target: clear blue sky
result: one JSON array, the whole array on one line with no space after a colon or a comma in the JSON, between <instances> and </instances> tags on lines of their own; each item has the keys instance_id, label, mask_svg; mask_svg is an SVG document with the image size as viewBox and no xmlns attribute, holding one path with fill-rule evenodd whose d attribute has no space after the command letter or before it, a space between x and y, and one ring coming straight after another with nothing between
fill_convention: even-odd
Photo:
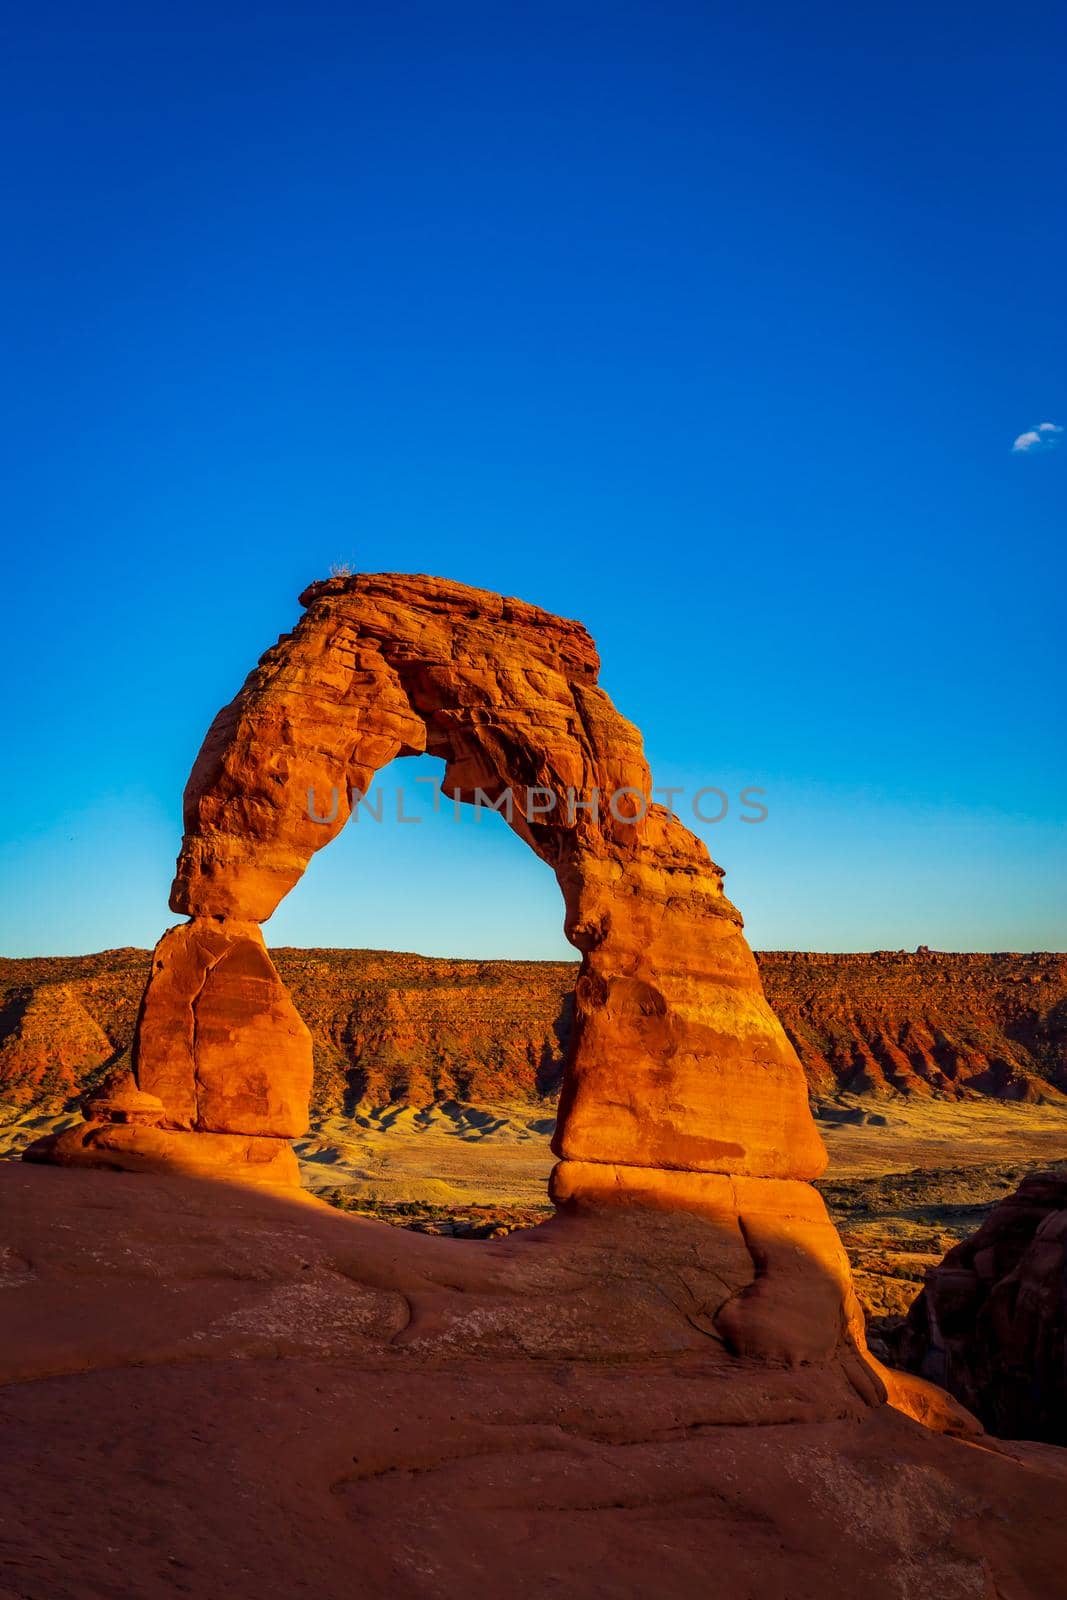
<instances>
[{"instance_id":1,"label":"clear blue sky","mask_svg":"<svg viewBox=\"0 0 1067 1600\"><path fill-rule=\"evenodd\" d=\"M527 598L585 621L602 647L604 686L642 729L658 781L767 789L768 822L703 830L757 946L1062 948L1067 940L1063 619L1066 450L1049 430L1029 449L1011 443L1043 421L1067 425L1064 299L1065 11L956 4L466 3L51 6L12 10L3 28L3 431L5 730L0 951L51 954L154 941L165 926L184 777L212 715L296 612L296 593L337 561L368 570L429 571ZM413 827L347 830L267 926L270 943L368 945L487 956L567 954L552 875L502 828L455 826L445 817Z\"/></svg>"}]
</instances>

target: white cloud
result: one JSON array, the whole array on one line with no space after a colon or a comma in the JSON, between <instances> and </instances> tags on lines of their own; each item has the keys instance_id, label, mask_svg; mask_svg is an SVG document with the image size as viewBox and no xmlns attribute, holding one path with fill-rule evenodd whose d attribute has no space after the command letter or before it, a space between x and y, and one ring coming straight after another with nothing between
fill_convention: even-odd
<instances>
[{"instance_id":1,"label":"white cloud","mask_svg":"<svg viewBox=\"0 0 1067 1600\"><path fill-rule=\"evenodd\" d=\"M1047 450L1055 447L1056 436L1064 432L1063 427L1051 422L1042 422L1032 429L1026 431L1017 436L1012 446L1013 453L1025 453L1035 450Z\"/></svg>"}]
</instances>

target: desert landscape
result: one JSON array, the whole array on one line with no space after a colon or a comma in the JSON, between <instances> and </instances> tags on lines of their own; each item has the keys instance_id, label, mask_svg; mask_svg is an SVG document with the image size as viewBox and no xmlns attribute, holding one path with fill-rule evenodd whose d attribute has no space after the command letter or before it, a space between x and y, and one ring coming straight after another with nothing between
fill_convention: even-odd
<instances>
[{"instance_id":1,"label":"desert landscape","mask_svg":"<svg viewBox=\"0 0 1067 1600\"><path fill-rule=\"evenodd\" d=\"M210 728L185 790L185 834L170 899L183 920L146 951L6 962L2 1038L6 1321L0 1351L12 1455L3 1469L21 1517L5 1559L21 1595L159 1594L224 1582L233 1594L364 1592L591 1594L695 1593L709 1564L740 1594L822 1595L830 1568L841 1594L864 1594L875 1577L891 1592L1046 1594L1061 1566L1064 1422L1062 1260L1067 1229L1062 958L1053 955L753 955L705 845L651 795L640 737L598 686L598 655L583 627L520 602L422 575L335 576L304 591L302 620L266 654ZM369 951L267 950L260 927L347 818L348 790L325 819L300 803L325 759L362 794L378 768L426 748L443 757L445 795L526 797L508 824L555 871L580 964L446 961ZM77 1523L56 1507L48 1441L57 1437L82 1484ZM866 1493L879 1517L844 1534L840 1506ZM204 1509L204 1460L226 1463L214 1510ZM54 1419L73 1398L79 1418L74 1450ZM609 811L569 803L589 789L613 796ZM760 1529L741 1551L737 1524Z\"/></svg>"},{"instance_id":2,"label":"desert landscape","mask_svg":"<svg viewBox=\"0 0 1067 1600\"><path fill-rule=\"evenodd\" d=\"M891 1361L906 1312L930 1269L1031 1172L1067 1172L1067 956L1054 954L984 956L924 951L870 955L756 954L764 987L804 1065L813 1111L830 1160L819 1186L846 1246L874 1348ZM270 953L312 1034L315 1067L310 1132L295 1143L304 1188L345 1210L427 1233L492 1238L552 1215L546 1185L554 1160L550 1147L572 1009L576 963L451 961L381 951L281 950ZM138 1005L150 965L150 951L122 950L78 958L0 959L0 1152L14 1158L34 1139L79 1122L79 1099L117 1067L128 1066Z\"/></svg>"},{"instance_id":3,"label":"desert landscape","mask_svg":"<svg viewBox=\"0 0 1067 1600\"><path fill-rule=\"evenodd\" d=\"M1067 14L990 8L626 3L134 6L15 8L4 31L5 211L3 413L5 779L0 817L0 1600L1061 1600L1067 1593L1067 906L1063 310L1067 241L1060 202Z\"/></svg>"}]
</instances>

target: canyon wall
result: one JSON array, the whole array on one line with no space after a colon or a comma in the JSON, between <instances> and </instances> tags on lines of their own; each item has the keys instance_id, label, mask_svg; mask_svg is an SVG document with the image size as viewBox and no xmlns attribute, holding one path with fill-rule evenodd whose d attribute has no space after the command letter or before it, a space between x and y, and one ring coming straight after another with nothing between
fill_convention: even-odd
<instances>
[{"instance_id":1,"label":"canyon wall","mask_svg":"<svg viewBox=\"0 0 1067 1600\"><path fill-rule=\"evenodd\" d=\"M767 952L758 957L765 990L801 1058L813 1092L827 1094L843 1089L856 1093L942 1094L955 1099L975 1094L1016 1101L1054 1099L1067 1090L1067 955L1060 953L950 953L924 950L843 954Z\"/></svg>"},{"instance_id":2,"label":"canyon wall","mask_svg":"<svg viewBox=\"0 0 1067 1600\"><path fill-rule=\"evenodd\" d=\"M911 953L836 954L767 952L757 955L766 994L796 1048L815 1096L850 1091L1047 1101L1067 1092L1067 955ZM274 949L271 956L313 1038L316 1110L339 1108L348 1100L542 1100L558 1093L577 962L444 960L386 951ZM21 1107L61 1105L128 1053L151 955L146 950L122 949L76 958L0 959L0 1102Z\"/></svg>"}]
</instances>

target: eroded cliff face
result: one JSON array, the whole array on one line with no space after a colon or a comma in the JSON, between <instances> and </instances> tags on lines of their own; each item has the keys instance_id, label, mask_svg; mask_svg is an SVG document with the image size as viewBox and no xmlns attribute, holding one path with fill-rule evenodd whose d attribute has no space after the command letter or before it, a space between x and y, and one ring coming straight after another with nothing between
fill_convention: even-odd
<instances>
[{"instance_id":1,"label":"eroded cliff face","mask_svg":"<svg viewBox=\"0 0 1067 1600\"><path fill-rule=\"evenodd\" d=\"M390 952L282 949L273 952L276 964L312 1034L315 1051L314 1107L335 1110L359 1100L375 1105L455 1100L477 1105L500 1101L528 1102L554 1112L572 1020L576 962L549 962L444 960Z\"/></svg>"},{"instance_id":2,"label":"eroded cliff face","mask_svg":"<svg viewBox=\"0 0 1067 1600\"><path fill-rule=\"evenodd\" d=\"M756 954L766 994L800 1056L812 1094L889 1093L1020 1100L1056 1099L1067 1090L1067 956L1059 954L969 954L890 952L851 954L765 952ZM351 1101L424 1103L447 1099L483 1103L513 1099L555 1107L569 1032L577 963L446 960L385 951L272 949L271 958L311 1036L314 1053L313 1110L339 1109ZM55 1110L128 1055L151 952L124 949L75 958L0 959L0 1103Z\"/></svg>"},{"instance_id":3,"label":"eroded cliff face","mask_svg":"<svg viewBox=\"0 0 1067 1600\"><path fill-rule=\"evenodd\" d=\"M0 959L0 1102L13 1107L56 1109L91 1085L101 1070L128 1055L148 968L148 951L126 948L86 956Z\"/></svg>"},{"instance_id":4,"label":"eroded cliff face","mask_svg":"<svg viewBox=\"0 0 1067 1600\"><path fill-rule=\"evenodd\" d=\"M766 952L758 957L765 989L801 1057L812 1091L964 1097L974 1094L1015 1101L1054 1099L1067 1090L1067 956L1057 953L1011 954L951 953L923 951L844 954Z\"/></svg>"}]
</instances>

